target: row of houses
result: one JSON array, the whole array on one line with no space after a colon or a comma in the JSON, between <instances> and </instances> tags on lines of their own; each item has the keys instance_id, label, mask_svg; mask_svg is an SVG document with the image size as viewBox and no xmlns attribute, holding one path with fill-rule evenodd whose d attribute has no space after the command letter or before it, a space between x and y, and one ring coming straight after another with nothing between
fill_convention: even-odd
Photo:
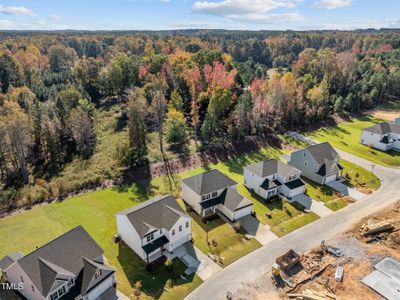
<instances>
[{"instance_id":1,"label":"row of houses","mask_svg":"<svg viewBox=\"0 0 400 300\"><path fill-rule=\"evenodd\" d=\"M172 195L158 196L139 205L119 213L116 216L119 236L135 253L148 263L158 259L166 253L173 254L174 250L192 239L192 219ZM288 164L275 159L268 160L244 167L244 185L252 192L267 200L273 197L279 196L291 199L305 193L305 185L300 177L304 176L323 185L339 178L339 173L342 168L339 163L339 156L329 143L322 143L292 153L291 158ZM238 183L218 170L211 170L182 180L181 184L182 190L181 196L187 208L195 212L204 220L217 215L230 222L234 222L253 213L254 203L240 194L237 189Z\"/></svg>"},{"instance_id":2,"label":"row of houses","mask_svg":"<svg viewBox=\"0 0 400 300\"><path fill-rule=\"evenodd\" d=\"M9 283L21 285L20 293L27 299L41 300L74 299L114 299L116 294L115 271L105 263L102 249L80 225L25 256L21 253L9 254L0 261L0 269ZM192 219L179 204L174 196L166 195L155 197L136 206L116 214L116 220L119 237L142 259L149 264L167 253L172 255L175 249L192 240ZM264 199L281 196L291 199L305 192L305 186L300 177L302 175L322 184L336 179L341 168L338 153L327 143L322 143L293 153L288 164L275 159L268 160L244 167L244 186ZM203 219L218 215L233 222L252 214L254 203L237 192L238 183L217 170L212 170L182 180L182 198L188 208L194 211Z\"/></svg>"}]
</instances>

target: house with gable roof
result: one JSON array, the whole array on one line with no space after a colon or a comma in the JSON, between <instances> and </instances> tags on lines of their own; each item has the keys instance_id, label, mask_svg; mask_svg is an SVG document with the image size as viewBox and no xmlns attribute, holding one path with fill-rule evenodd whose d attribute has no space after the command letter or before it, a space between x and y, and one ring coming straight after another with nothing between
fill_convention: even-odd
<instances>
[{"instance_id":1,"label":"house with gable roof","mask_svg":"<svg viewBox=\"0 0 400 300\"><path fill-rule=\"evenodd\" d=\"M270 199L270 198L280 194L290 199L305 192L305 185L301 179L300 180L301 171L290 165L284 163L276 159L271 159L269 160L263 161L247 166L243 167L244 185L253 192L265 199Z\"/></svg>"},{"instance_id":2,"label":"house with gable roof","mask_svg":"<svg viewBox=\"0 0 400 300\"><path fill-rule=\"evenodd\" d=\"M337 180L340 172L343 169L339 162L340 160L340 156L332 146L327 142L317 144L291 153L289 164L301 171L301 175L313 181L323 185L329 182Z\"/></svg>"},{"instance_id":3,"label":"house with gable roof","mask_svg":"<svg viewBox=\"0 0 400 300\"><path fill-rule=\"evenodd\" d=\"M18 292L27 299L37 300L80 299L84 300L105 299L116 299L116 291L115 270L104 263L103 251L100 247L80 225L46 244L38 248L26 256L20 253L7 255L0 262L3 274L5 275L6 281L15 285L21 285L22 289Z\"/></svg>"},{"instance_id":4,"label":"house with gable roof","mask_svg":"<svg viewBox=\"0 0 400 300\"><path fill-rule=\"evenodd\" d=\"M362 130L361 140L361 144L367 145L379 150L383 151L387 151L392 150L400 151L400 118L397 118L394 123L384 122L369 127Z\"/></svg>"},{"instance_id":5,"label":"house with gable roof","mask_svg":"<svg viewBox=\"0 0 400 300\"><path fill-rule=\"evenodd\" d=\"M165 254L165 250L171 253L178 247L191 240L191 218L184 211L179 204L174 196L169 195L165 196L157 196L138 205L116 214L118 233L122 240L140 257L148 263L152 262Z\"/></svg>"}]
</instances>

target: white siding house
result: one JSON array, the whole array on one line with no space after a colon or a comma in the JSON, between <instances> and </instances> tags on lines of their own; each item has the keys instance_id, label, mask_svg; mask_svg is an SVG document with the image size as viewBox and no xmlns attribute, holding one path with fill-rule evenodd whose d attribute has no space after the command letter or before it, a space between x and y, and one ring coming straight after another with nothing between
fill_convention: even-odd
<instances>
[{"instance_id":1,"label":"white siding house","mask_svg":"<svg viewBox=\"0 0 400 300\"><path fill-rule=\"evenodd\" d=\"M301 172L295 168L275 159L264 161L248 166L244 167L244 185L253 192L265 199L268 199L279 194L280 194L288 198L291 198L304 193L305 189L304 183L301 181L300 176Z\"/></svg>"},{"instance_id":2,"label":"white siding house","mask_svg":"<svg viewBox=\"0 0 400 300\"><path fill-rule=\"evenodd\" d=\"M370 127L366 128L362 130L361 138L360 142L364 145L383 151L387 151L392 150L400 151L400 125L395 123L383 122ZM394 121L399 123L400 121Z\"/></svg>"},{"instance_id":3,"label":"white siding house","mask_svg":"<svg viewBox=\"0 0 400 300\"><path fill-rule=\"evenodd\" d=\"M233 222L253 212L253 203L249 200L242 196L237 191L237 185L239 184L217 170L212 170L182 180L182 197L185 203L204 219L220 213Z\"/></svg>"},{"instance_id":4,"label":"white siding house","mask_svg":"<svg viewBox=\"0 0 400 300\"><path fill-rule=\"evenodd\" d=\"M161 257L167 251L171 253L178 247L191 240L191 219L181 208L173 196L158 196L128 210L121 212L116 215L118 233L122 240L140 257L145 261L149 263Z\"/></svg>"}]
</instances>

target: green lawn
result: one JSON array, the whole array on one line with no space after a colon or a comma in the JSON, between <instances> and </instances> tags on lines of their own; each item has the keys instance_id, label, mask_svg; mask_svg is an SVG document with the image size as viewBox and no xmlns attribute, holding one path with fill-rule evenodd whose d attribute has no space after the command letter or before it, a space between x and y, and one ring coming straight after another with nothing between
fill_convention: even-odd
<instances>
[{"instance_id":1,"label":"green lawn","mask_svg":"<svg viewBox=\"0 0 400 300\"><path fill-rule=\"evenodd\" d=\"M332 210L332 211L336 211L341 209L347 206L350 203L344 198L337 198L337 199L329 201L330 202L325 203L325 206Z\"/></svg>"},{"instance_id":2,"label":"green lawn","mask_svg":"<svg viewBox=\"0 0 400 300\"><path fill-rule=\"evenodd\" d=\"M381 183L378 177L373 174L369 171L357 165L346 160L342 159L340 162L343 168L342 175L348 179L348 184L357 188L362 192L367 193L371 192L378 189L380 187ZM324 202L327 207L334 211L338 210L348 205L349 202L337 192L331 188L325 185L321 185L310 180L305 178L302 179L306 184L306 193L313 199Z\"/></svg>"},{"instance_id":3,"label":"green lawn","mask_svg":"<svg viewBox=\"0 0 400 300\"><path fill-rule=\"evenodd\" d=\"M320 218L318 215L313 212L309 212L309 213L299 215L278 225L271 228L271 231L275 234L280 237L285 235L291 232L312 222Z\"/></svg>"},{"instance_id":4,"label":"green lawn","mask_svg":"<svg viewBox=\"0 0 400 300\"><path fill-rule=\"evenodd\" d=\"M187 282L175 279L181 273L184 267L178 260L174 264L176 268L174 273L170 274L162 267L150 273L145 268L145 264L128 248L113 242L113 235L116 231L115 213L137 204L148 196L145 190L140 185L134 185L128 189L109 189L88 193L84 195L70 198L60 203L54 203L35 208L31 210L15 214L0 220L0 256L15 251L21 251L27 253L76 226L81 224L104 250L107 262L115 268L119 288L124 294L132 296L134 282L142 280L143 299L150 299L156 297L171 299L181 299L201 283L201 279L196 276L189 278ZM163 289L168 276L176 282L176 286L163 293Z\"/></svg>"},{"instance_id":5,"label":"green lawn","mask_svg":"<svg viewBox=\"0 0 400 300\"><path fill-rule=\"evenodd\" d=\"M306 178L302 178L306 185L306 192L309 197L315 200L324 202L327 207L334 211L338 210L347 206L348 202L344 198L340 196L340 194L331 188L325 185L321 185L310 180Z\"/></svg>"},{"instance_id":6,"label":"green lawn","mask_svg":"<svg viewBox=\"0 0 400 300\"><path fill-rule=\"evenodd\" d=\"M367 192L379 189L381 184L380 179L369 170L367 170L355 164L348 161L342 159L340 163L344 168L342 172L343 177L347 178L349 185L362 189Z\"/></svg>"},{"instance_id":7,"label":"green lawn","mask_svg":"<svg viewBox=\"0 0 400 300\"><path fill-rule=\"evenodd\" d=\"M215 255L220 259L216 262L221 266L224 267L260 247L262 245L255 239L246 240L245 237L246 232L242 230L238 233L228 224L219 218L211 221L206 224L202 222L200 218L197 214L190 212L190 216L193 218L194 222L192 222L192 234L195 245L202 251L207 254L211 254Z\"/></svg>"},{"instance_id":8,"label":"green lawn","mask_svg":"<svg viewBox=\"0 0 400 300\"><path fill-rule=\"evenodd\" d=\"M238 188L239 193L246 197L254 203L254 208L257 218L261 223L269 225L272 227L282 224L294 218L298 218L304 214L299 206L287 203L283 204L282 200L276 201L267 201L248 191L246 187L242 184L243 180L243 167L250 164L263 160L273 158L279 158L286 151L270 147L252 153L241 155L229 160L215 164L190 170L174 175L171 178L165 177L154 178L151 182L143 182L142 184L150 190L156 191L162 194L173 194L178 197L180 196L180 179L189 177L211 169L217 169L239 183ZM304 221L312 221L312 218L304 218ZM300 227L305 224L301 223L296 223Z\"/></svg>"},{"instance_id":9,"label":"green lawn","mask_svg":"<svg viewBox=\"0 0 400 300\"><path fill-rule=\"evenodd\" d=\"M322 128L311 133L305 134L309 137L322 142L330 142L332 146L336 147L343 150L363 158L378 164L389 166L400 166L400 153L392 152L387 153L364 146L360 142L361 133L362 129L383 121L383 120L375 118L371 116L364 116L359 118L355 118L350 121L342 122L332 127Z\"/></svg>"}]
</instances>

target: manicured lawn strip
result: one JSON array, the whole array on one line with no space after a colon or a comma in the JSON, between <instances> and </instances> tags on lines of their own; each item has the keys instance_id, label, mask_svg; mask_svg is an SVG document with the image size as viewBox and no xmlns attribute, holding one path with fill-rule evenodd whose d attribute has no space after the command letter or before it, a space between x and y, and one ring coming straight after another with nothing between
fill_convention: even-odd
<instances>
[{"instance_id":1,"label":"manicured lawn strip","mask_svg":"<svg viewBox=\"0 0 400 300\"><path fill-rule=\"evenodd\" d=\"M309 197L317 201L322 201L326 207L334 211L338 210L347 206L348 202L340 196L340 194L331 188L325 185L321 185L310 180L305 178L301 178L306 184L306 192Z\"/></svg>"},{"instance_id":2,"label":"manicured lawn strip","mask_svg":"<svg viewBox=\"0 0 400 300\"><path fill-rule=\"evenodd\" d=\"M342 176L348 179L348 184L357 188L362 187L368 189L375 190L379 189L381 183L379 178L370 171L372 170L367 170L349 161L342 159L340 163L344 168L342 172Z\"/></svg>"},{"instance_id":3,"label":"manicured lawn strip","mask_svg":"<svg viewBox=\"0 0 400 300\"><path fill-rule=\"evenodd\" d=\"M283 236L289 233L310 223L315 221L320 218L318 215L313 212L308 212L310 213L303 214L286 221L278 225L271 228L271 231L279 237Z\"/></svg>"},{"instance_id":4,"label":"manicured lawn strip","mask_svg":"<svg viewBox=\"0 0 400 300\"><path fill-rule=\"evenodd\" d=\"M228 265L233 262L260 247L262 245L255 239L246 240L245 237L246 231L241 231L238 233L228 224L221 219L217 218L207 223L202 222L201 218L195 212L187 212L193 218L192 227L192 235L194 243L203 253L216 255L222 260L217 262L223 267ZM179 203L184 207L183 201L179 199Z\"/></svg>"},{"instance_id":5,"label":"manicured lawn strip","mask_svg":"<svg viewBox=\"0 0 400 300\"><path fill-rule=\"evenodd\" d=\"M26 254L34 250L36 246L40 246L78 225L82 225L104 250L107 262L115 268L119 289L127 295L132 295L135 281L141 280L143 286L141 299L150 299L161 296L173 299L179 299L201 284L201 279L194 275L187 283L180 282L168 292L163 292L166 275L165 271L162 267L152 273L148 272L145 268L145 264L128 248L113 242L113 234L117 231L115 219L115 213L137 204L148 196L145 190L139 185L134 185L129 188L107 189L89 193L67 199L62 202L49 204L39 207L35 207L31 210L0 219L0 257L12 252L21 251ZM182 269L178 262L178 268L176 272ZM160 279L155 281L153 277Z\"/></svg>"},{"instance_id":6,"label":"manicured lawn strip","mask_svg":"<svg viewBox=\"0 0 400 300\"><path fill-rule=\"evenodd\" d=\"M332 210L332 211L336 211L341 209L345 207L349 204L347 200L344 198L339 198L334 200L333 200L326 203L325 202L325 206Z\"/></svg>"},{"instance_id":7,"label":"manicured lawn strip","mask_svg":"<svg viewBox=\"0 0 400 300\"><path fill-rule=\"evenodd\" d=\"M244 185L239 185L238 190L242 195L246 197L254 203L254 207L256 214L257 219L262 223L268 225L273 226L279 224L283 221L285 221L302 213L298 210L291 204L287 203L283 203L283 200L279 199L267 201L256 194L250 192ZM267 213L269 216L268 218Z\"/></svg>"},{"instance_id":8,"label":"manicured lawn strip","mask_svg":"<svg viewBox=\"0 0 400 300\"><path fill-rule=\"evenodd\" d=\"M359 118L355 118L350 121L342 122L335 126L320 129L311 133L305 134L309 137L322 142L330 142L332 146L336 147L343 150L363 158L378 164L389 166L400 166L400 153L392 152L387 153L367 147L361 144L360 141L362 129L366 128L375 124L384 121L370 116L364 116Z\"/></svg>"},{"instance_id":9,"label":"manicured lawn strip","mask_svg":"<svg viewBox=\"0 0 400 300\"><path fill-rule=\"evenodd\" d=\"M305 182L306 186L306 194L311 198L315 200L325 202L325 203L336 199L340 197L339 193L334 190L331 188L325 185L321 185L310 180L306 178L302 177L302 180Z\"/></svg>"}]
</instances>

